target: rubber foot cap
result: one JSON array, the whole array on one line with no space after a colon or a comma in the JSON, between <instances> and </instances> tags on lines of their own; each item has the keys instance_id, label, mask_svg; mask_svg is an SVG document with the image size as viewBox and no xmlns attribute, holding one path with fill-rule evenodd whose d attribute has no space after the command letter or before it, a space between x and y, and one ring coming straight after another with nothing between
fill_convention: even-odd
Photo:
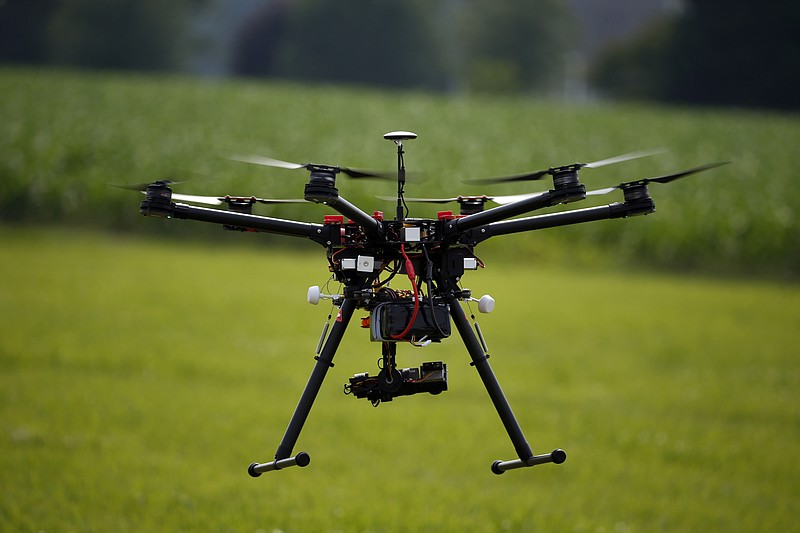
<instances>
[{"instance_id":1,"label":"rubber foot cap","mask_svg":"<svg viewBox=\"0 0 800 533\"><path fill-rule=\"evenodd\" d=\"M552 462L556 464L561 464L565 462L567 457L565 451L561 449L557 449L552 452L551 456L552 458Z\"/></svg>"},{"instance_id":2,"label":"rubber foot cap","mask_svg":"<svg viewBox=\"0 0 800 533\"><path fill-rule=\"evenodd\" d=\"M500 475L504 473L504 471L499 469L498 467L502 462L501 460L497 460L492 463L491 467L491 471L495 474Z\"/></svg>"},{"instance_id":3,"label":"rubber foot cap","mask_svg":"<svg viewBox=\"0 0 800 533\"><path fill-rule=\"evenodd\" d=\"M309 465L310 463L310 456L308 453L304 452L299 452L296 457L297 465L297 466L301 467L305 467Z\"/></svg>"},{"instance_id":4,"label":"rubber foot cap","mask_svg":"<svg viewBox=\"0 0 800 533\"><path fill-rule=\"evenodd\" d=\"M252 477L256 478L261 476L260 472L255 471L255 467L259 464L255 462L248 467L248 474Z\"/></svg>"}]
</instances>

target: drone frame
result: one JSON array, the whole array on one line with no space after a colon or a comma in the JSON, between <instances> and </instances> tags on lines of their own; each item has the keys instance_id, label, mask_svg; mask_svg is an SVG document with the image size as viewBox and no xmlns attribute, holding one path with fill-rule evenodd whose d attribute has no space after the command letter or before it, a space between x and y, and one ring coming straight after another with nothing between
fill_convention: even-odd
<instances>
[{"instance_id":1,"label":"drone frame","mask_svg":"<svg viewBox=\"0 0 800 533\"><path fill-rule=\"evenodd\" d=\"M495 473L547 463L561 464L567 459L562 449L538 455L534 454L489 363L489 354L479 326L472 328L460 302L472 300L470 290L460 288L460 280L466 270L477 268L479 261L474 255L474 246L492 237L615 218L624 218L652 213L656 209L645 180L620 185L625 200L600 206L512 219L544 208L584 200L588 194L578 178L579 164L551 169L554 189L503 205L463 216L441 211L436 220L408 218L404 198L405 170L403 160L403 141L416 138L412 132L390 132L384 137L397 145L398 163L397 213L393 220L385 220L380 212L370 215L340 196L335 186L336 166L306 165L311 177L305 187L304 200L325 204L340 214L326 217L323 224L268 217L235 210L226 211L174 202L169 181L156 181L147 186L140 211L143 215L200 221L222 225L226 228L306 238L326 248L331 271L343 286L343 295L329 296L340 310L330 329L327 324L320 339L315 364L272 461L251 464L247 472L255 478L265 472L310 464L310 455L304 451L293 455L293 450L351 319L356 309L373 309L381 296L374 289L385 265L391 262L397 266L395 273L406 273L415 289L427 281L428 299L447 310L462 340L512 443L518 459L494 461L490 469ZM384 359L383 379L392 381L396 343L410 340L402 336L382 340Z\"/></svg>"}]
</instances>

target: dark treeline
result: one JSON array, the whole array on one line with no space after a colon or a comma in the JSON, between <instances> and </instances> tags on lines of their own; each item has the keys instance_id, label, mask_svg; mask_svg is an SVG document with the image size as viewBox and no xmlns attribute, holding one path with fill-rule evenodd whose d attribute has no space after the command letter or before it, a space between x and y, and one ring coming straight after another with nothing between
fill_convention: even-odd
<instances>
[{"instance_id":1,"label":"dark treeline","mask_svg":"<svg viewBox=\"0 0 800 533\"><path fill-rule=\"evenodd\" d=\"M181 54L186 51L188 30L186 22L188 14L205 0L172 0L165 2L158 0L0 0L0 61L13 63L65 65L101 69L166 70L180 68Z\"/></svg>"},{"instance_id":2,"label":"dark treeline","mask_svg":"<svg viewBox=\"0 0 800 533\"><path fill-rule=\"evenodd\" d=\"M247 12L230 30L220 22L218 30L230 33L226 74L456 92L561 94L576 74L588 86L587 92L609 98L785 109L800 109L800 4L784 0L758 4L742 0L683 0L682 7L656 19L640 33L586 57L588 75L575 72L574 63L582 32L575 13L577 3L569 0L409 0L401 3L382 0L266 0L240 3ZM4 63L49 64L101 69L186 70L190 56L207 44L192 28L198 14L218 4L215 0L0 0L0 61Z\"/></svg>"},{"instance_id":3,"label":"dark treeline","mask_svg":"<svg viewBox=\"0 0 800 533\"><path fill-rule=\"evenodd\" d=\"M798 110L800 104L800 3L788 1L754 3L747 0L689 0L681 16L660 21L634 39L607 50L595 64L592 79L596 87L615 97L649 99L669 102L773 108Z\"/></svg>"}]
</instances>

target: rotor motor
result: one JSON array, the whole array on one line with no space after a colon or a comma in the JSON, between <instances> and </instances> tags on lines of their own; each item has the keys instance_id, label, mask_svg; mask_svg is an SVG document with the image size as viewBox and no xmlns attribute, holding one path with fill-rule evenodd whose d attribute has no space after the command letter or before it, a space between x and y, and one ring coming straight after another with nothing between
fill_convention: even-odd
<instances>
[{"instance_id":1,"label":"rotor motor","mask_svg":"<svg viewBox=\"0 0 800 533\"><path fill-rule=\"evenodd\" d=\"M338 190L335 186L335 172L329 169L317 168L312 168L310 174L309 182L305 185L304 192L304 199L311 202L326 204L333 203L339 198Z\"/></svg>"}]
</instances>

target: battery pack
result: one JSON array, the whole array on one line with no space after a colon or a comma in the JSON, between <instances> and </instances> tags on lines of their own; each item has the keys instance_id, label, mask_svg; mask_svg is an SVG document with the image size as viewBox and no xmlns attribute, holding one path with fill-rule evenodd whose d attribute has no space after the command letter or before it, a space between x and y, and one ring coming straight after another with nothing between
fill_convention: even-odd
<instances>
[{"instance_id":1,"label":"battery pack","mask_svg":"<svg viewBox=\"0 0 800 533\"><path fill-rule=\"evenodd\" d=\"M429 302L423 301L419 303L419 309L413 324L403 338L393 338L405 331L413 315L414 305L413 301L391 301L378 304L372 311L370 324L371 340L376 342L404 340L406 341L423 339L437 341L450 336L451 331L449 305L441 302L435 303L432 308Z\"/></svg>"}]
</instances>

